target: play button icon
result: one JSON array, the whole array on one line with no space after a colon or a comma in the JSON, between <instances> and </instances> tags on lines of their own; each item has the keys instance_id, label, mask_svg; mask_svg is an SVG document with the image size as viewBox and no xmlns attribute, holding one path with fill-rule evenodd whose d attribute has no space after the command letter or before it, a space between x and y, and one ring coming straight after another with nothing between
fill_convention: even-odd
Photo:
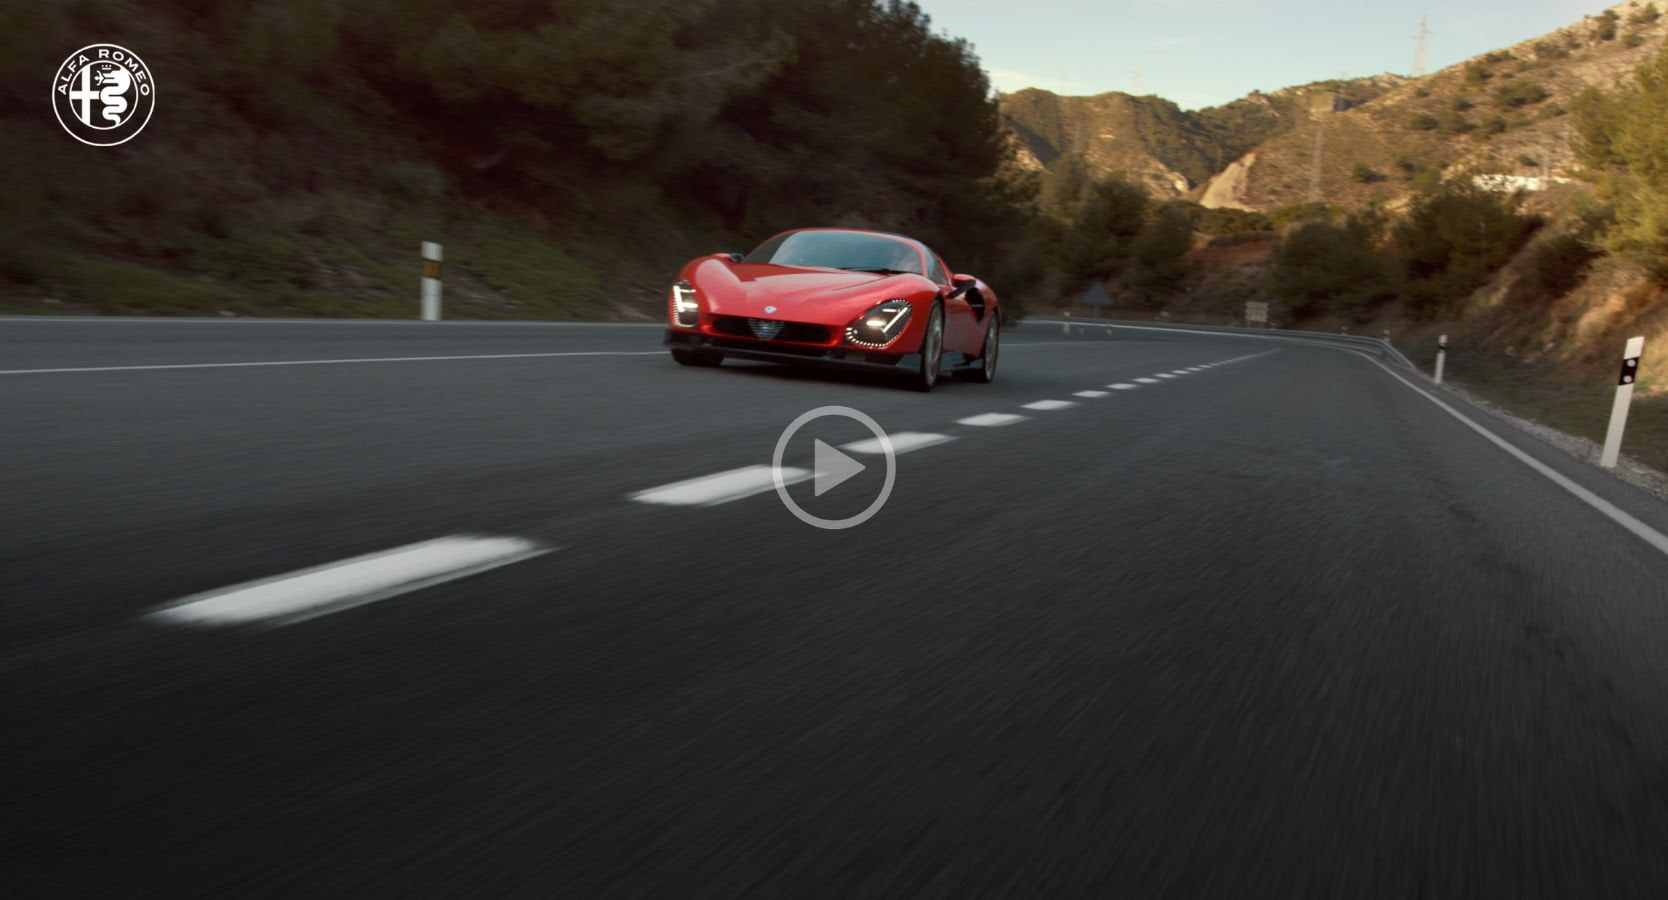
<instances>
[{"instance_id":1,"label":"play button icon","mask_svg":"<svg viewBox=\"0 0 1668 900\"><path fill-rule=\"evenodd\" d=\"M853 408L841 406L824 406L809 411L799 416L783 431L776 444L772 460L772 475L777 494L787 508L800 520L817 528L836 530L848 528L865 522L879 511L889 497L895 482L896 470L895 452L891 439L873 418ZM886 463L884 483L878 495L865 509L848 518L832 519L816 516L802 508L789 493L787 471L794 472L794 482L804 478L803 468L785 470L783 462L791 440L805 425L825 417L840 417L858 423L873 434ZM812 450L812 479L813 497L820 498L864 472L869 467L840 449L820 439L814 439Z\"/></svg>"},{"instance_id":2,"label":"play button icon","mask_svg":"<svg viewBox=\"0 0 1668 900\"><path fill-rule=\"evenodd\" d=\"M863 471L866 466L818 438L815 442L814 469L814 495L818 497Z\"/></svg>"}]
</instances>

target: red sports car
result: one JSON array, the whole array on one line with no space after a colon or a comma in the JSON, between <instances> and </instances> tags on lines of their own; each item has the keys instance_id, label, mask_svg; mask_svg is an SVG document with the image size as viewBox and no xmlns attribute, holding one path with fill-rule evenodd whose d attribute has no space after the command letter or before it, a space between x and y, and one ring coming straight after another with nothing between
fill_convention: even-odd
<instances>
[{"instance_id":1,"label":"red sports car","mask_svg":"<svg viewBox=\"0 0 1668 900\"><path fill-rule=\"evenodd\" d=\"M938 256L921 242L896 234L848 229L814 228L784 232L765 241L750 254L729 253L699 257L685 265L671 291L666 342L675 361L689 366L715 366L727 356L746 359L854 367L906 373L908 383L925 392L938 383L944 358L952 353L951 371L986 384L995 378L1001 319L997 297L988 285L969 275L951 273Z\"/></svg>"}]
</instances>

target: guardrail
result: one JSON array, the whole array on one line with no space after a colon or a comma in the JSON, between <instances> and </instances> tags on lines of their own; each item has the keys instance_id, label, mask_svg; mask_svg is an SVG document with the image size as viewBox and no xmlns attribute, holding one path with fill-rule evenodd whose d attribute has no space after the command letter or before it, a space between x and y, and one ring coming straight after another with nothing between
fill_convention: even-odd
<instances>
[{"instance_id":1,"label":"guardrail","mask_svg":"<svg viewBox=\"0 0 1668 900\"><path fill-rule=\"evenodd\" d=\"M1046 318L1026 317L1023 322L1033 324L1048 324L1068 328L1072 327L1133 328L1137 329L1182 332L1208 332L1228 334L1241 337L1353 346L1357 349L1373 352L1389 361L1410 369L1415 368L1409 360L1387 340L1362 336L1335 334L1324 332L1282 329L1257 329L1240 326L1220 326L1148 321L1070 318Z\"/></svg>"}]
</instances>

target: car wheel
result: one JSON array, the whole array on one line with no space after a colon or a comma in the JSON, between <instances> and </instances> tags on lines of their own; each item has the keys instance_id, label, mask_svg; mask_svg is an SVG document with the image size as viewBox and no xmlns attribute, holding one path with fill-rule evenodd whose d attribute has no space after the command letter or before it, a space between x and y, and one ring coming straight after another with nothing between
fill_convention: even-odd
<instances>
[{"instance_id":1,"label":"car wheel","mask_svg":"<svg viewBox=\"0 0 1668 900\"><path fill-rule=\"evenodd\" d=\"M988 325L978 369L968 369L967 378L978 383L991 383L995 378L999 356L999 314L993 314Z\"/></svg>"},{"instance_id":2,"label":"car wheel","mask_svg":"<svg viewBox=\"0 0 1668 900\"><path fill-rule=\"evenodd\" d=\"M723 360L723 355L715 351L677 348L670 351L673 359L680 365L698 367L711 367L720 365Z\"/></svg>"},{"instance_id":3,"label":"car wheel","mask_svg":"<svg viewBox=\"0 0 1668 900\"><path fill-rule=\"evenodd\" d=\"M935 302L929 315L921 345L919 368L909 379L910 386L919 391L926 392L931 391L938 381L943 351L943 313L942 306Z\"/></svg>"}]
</instances>

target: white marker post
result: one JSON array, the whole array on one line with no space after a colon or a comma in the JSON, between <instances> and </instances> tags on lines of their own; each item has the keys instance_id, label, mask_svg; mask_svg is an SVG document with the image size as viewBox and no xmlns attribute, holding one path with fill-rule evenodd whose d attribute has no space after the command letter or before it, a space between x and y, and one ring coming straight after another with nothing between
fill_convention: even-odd
<instances>
[{"instance_id":1,"label":"white marker post","mask_svg":"<svg viewBox=\"0 0 1668 900\"><path fill-rule=\"evenodd\" d=\"M441 317L442 284L440 279L442 255L442 246L437 243L424 241L421 245L421 253L423 261L423 274L421 280L420 303L420 318L424 321L438 321Z\"/></svg>"},{"instance_id":2,"label":"white marker post","mask_svg":"<svg viewBox=\"0 0 1668 900\"><path fill-rule=\"evenodd\" d=\"M1069 320L1071 316L1071 312L1068 309L1063 315L1066 320L1062 322L1062 327L1063 333L1070 334L1070 324Z\"/></svg>"},{"instance_id":3,"label":"white marker post","mask_svg":"<svg viewBox=\"0 0 1668 900\"><path fill-rule=\"evenodd\" d=\"M1447 334L1442 334L1439 338L1439 344L1435 367L1434 378L1435 383L1440 385L1443 381L1447 340Z\"/></svg>"},{"instance_id":4,"label":"white marker post","mask_svg":"<svg viewBox=\"0 0 1668 900\"><path fill-rule=\"evenodd\" d=\"M1614 468L1617 463L1627 416L1637 377L1643 349L1643 336L1636 336L1628 339L1624 352L1624 357L1605 441L1600 458L1601 467Z\"/></svg>"}]
</instances>

